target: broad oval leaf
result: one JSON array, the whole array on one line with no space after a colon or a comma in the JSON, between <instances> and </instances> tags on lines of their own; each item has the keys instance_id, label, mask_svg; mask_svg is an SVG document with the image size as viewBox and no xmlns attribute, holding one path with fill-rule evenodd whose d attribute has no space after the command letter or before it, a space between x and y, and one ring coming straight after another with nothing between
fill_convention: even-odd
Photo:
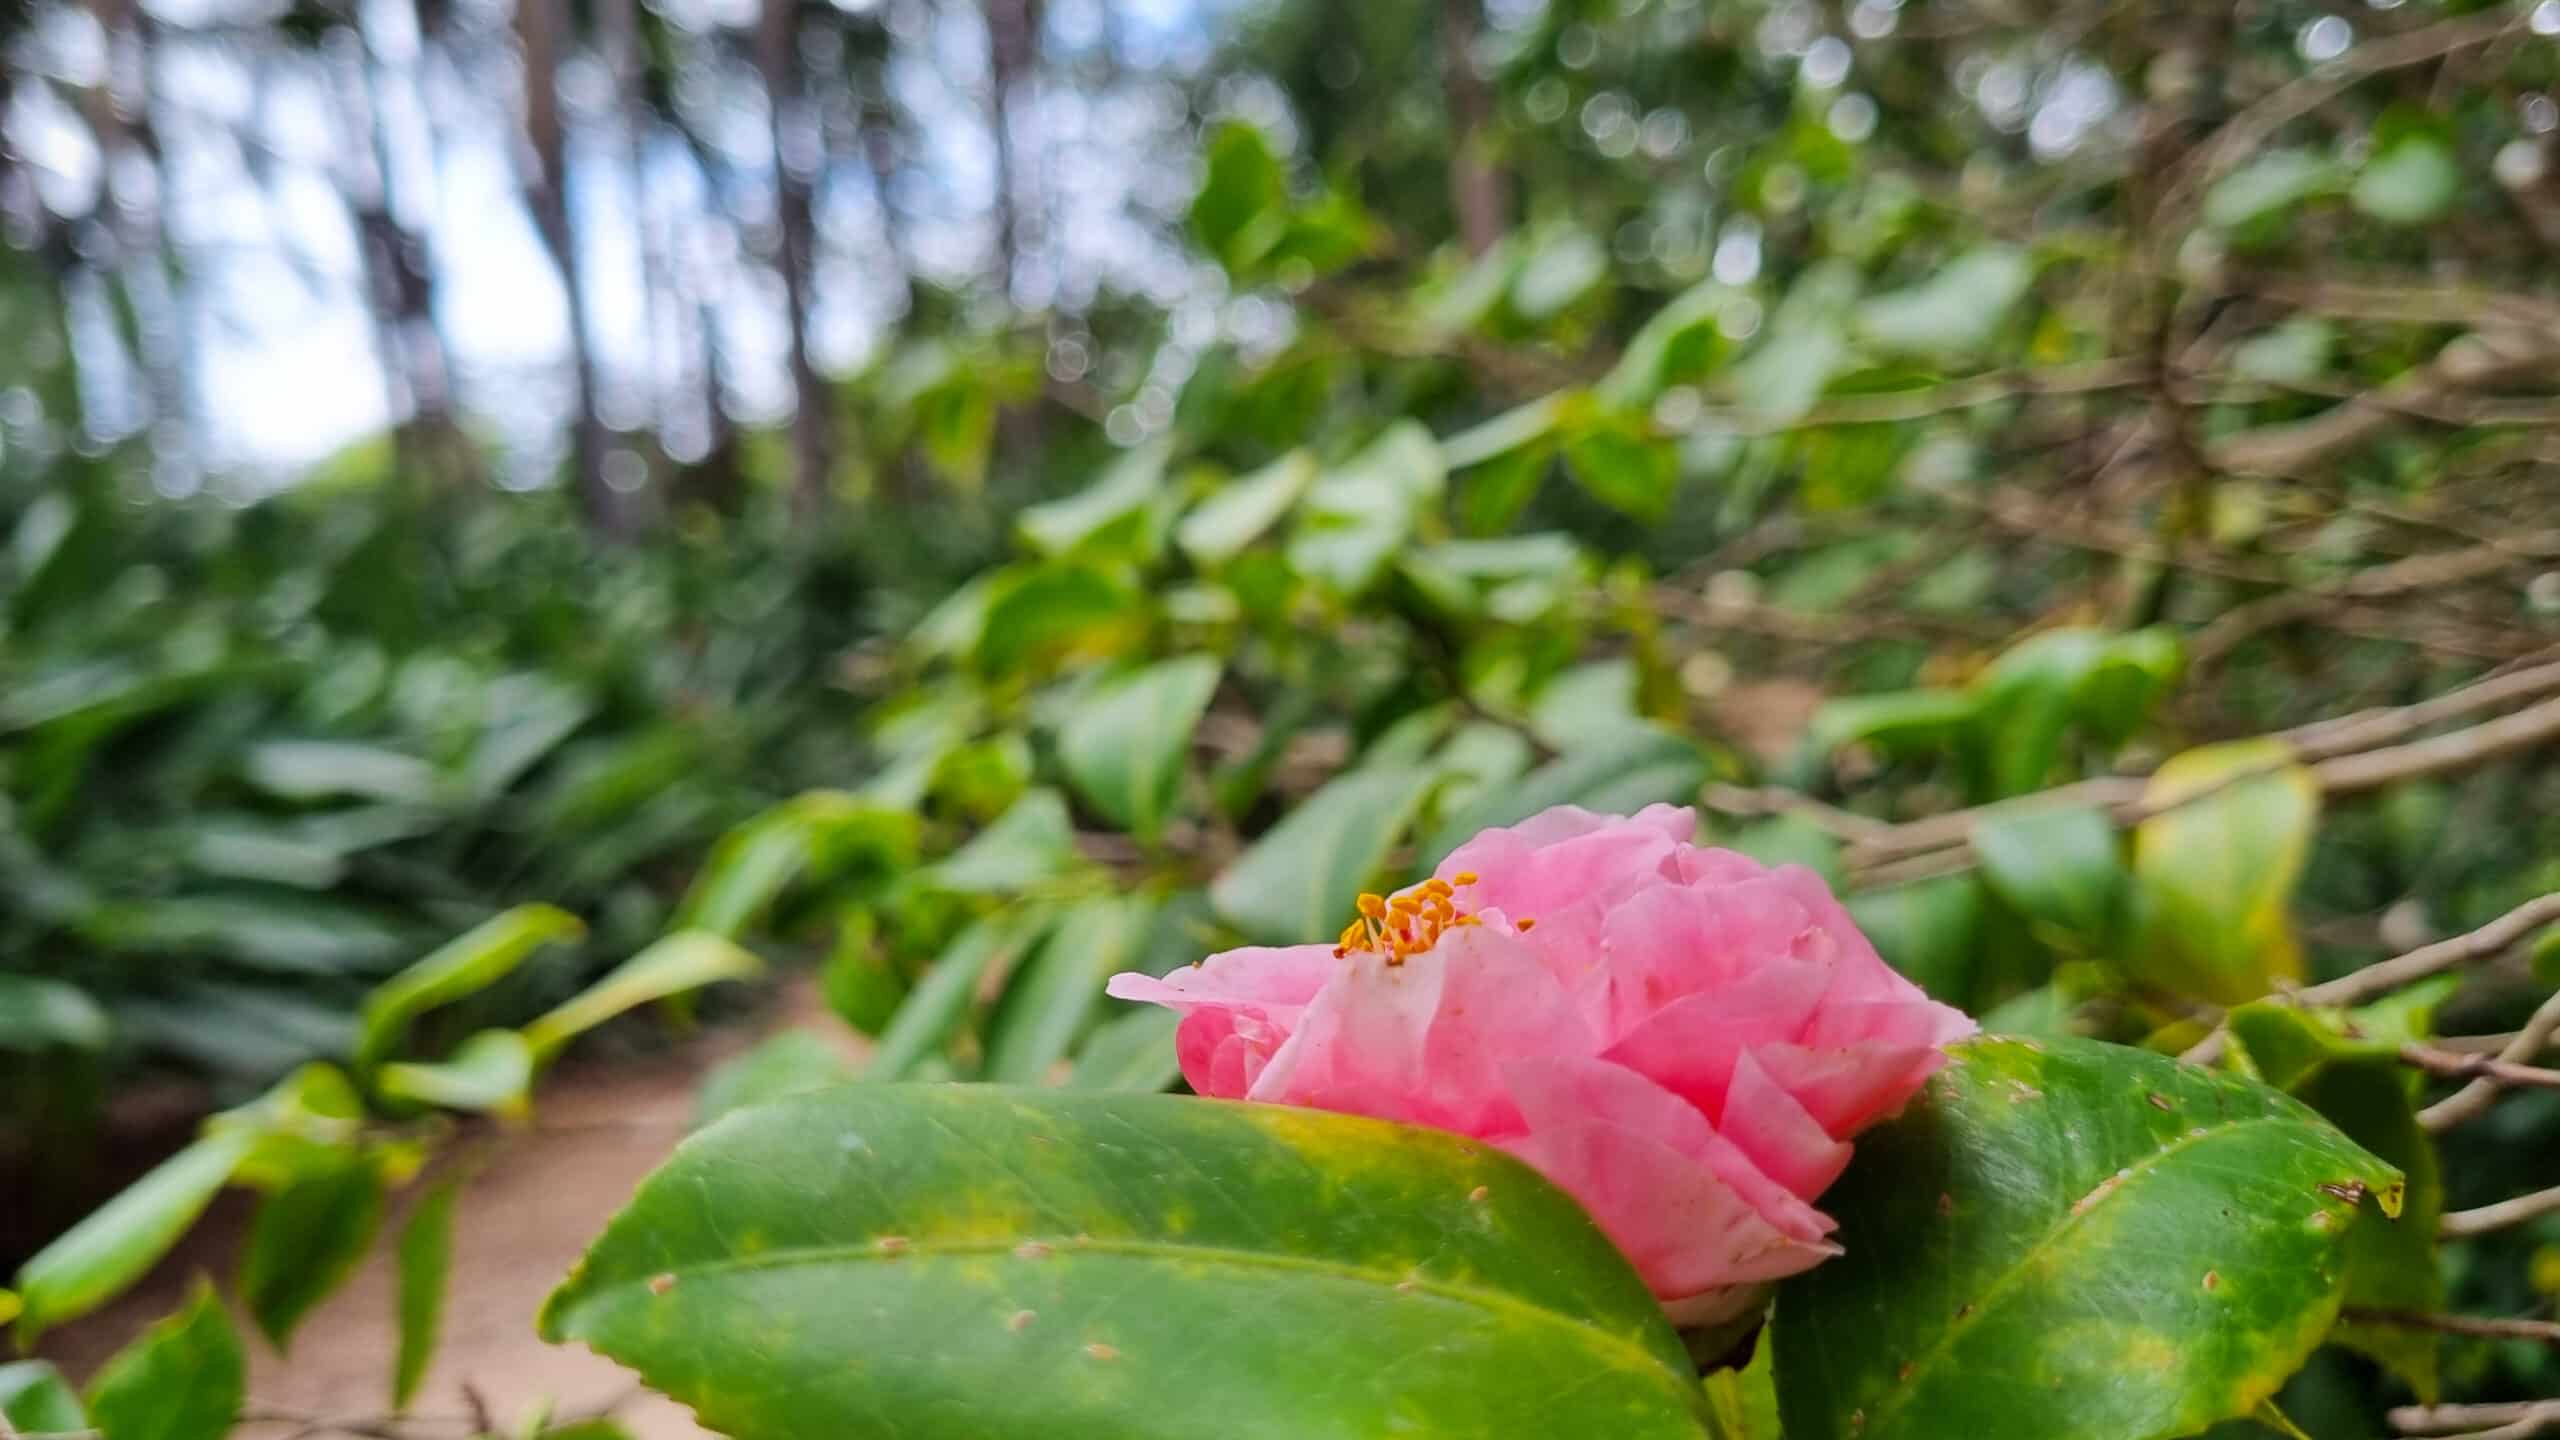
<instances>
[{"instance_id":1,"label":"broad oval leaf","mask_svg":"<svg viewBox=\"0 0 2560 1440\"><path fill-rule=\"evenodd\" d=\"M2303 959L2288 918L2289 897L2307 861L2320 801L2318 783L2281 740L2268 739L2204 747L2175 756L2157 770L2143 793L2146 804L2163 809L2136 827L2132 852L2134 939L2125 964L2135 977L2183 994L2234 1005L2266 994L2277 981L2300 979Z\"/></svg>"},{"instance_id":2,"label":"broad oval leaf","mask_svg":"<svg viewBox=\"0 0 2560 1440\"><path fill-rule=\"evenodd\" d=\"M1190 739L1218 684L1221 666L1213 656L1188 656L1153 665L1107 685L1079 704L1059 728L1059 758L1078 792L1102 815L1151 844L1176 805Z\"/></svg>"},{"instance_id":3,"label":"broad oval leaf","mask_svg":"<svg viewBox=\"0 0 2560 1440\"><path fill-rule=\"evenodd\" d=\"M86 1402L91 1421L104 1440L219 1440L231 1430L245 1396L245 1356L229 1319L210 1285L200 1282L186 1310L152 1327L139 1339L104 1364Z\"/></svg>"},{"instance_id":4,"label":"broad oval leaf","mask_svg":"<svg viewBox=\"0 0 2560 1440\"><path fill-rule=\"evenodd\" d=\"M2340 1307L2353 1231L2400 1213L2402 1174L2353 1144L2306 1106L2254 1082L2146 1052L2079 1039L1965 1041L1905 1117L1860 1139L1851 1169L1825 1196L1846 1253L1783 1285L1773 1326L1781 1408L1789 1440L2083 1440L2131 1440L2189 1434L2264 1402L2325 1336Z\"/></svg>"},{"instance_id":5,"label":"broad oval leaf","mask_svg":"<svg viewBox=\"0 0 2560 1440\"><path fill-rule=\"evenodd\" d=\"M1991 888L2032 922L2048 940L2058 940L2084 952L2102 949L2113 932L2127 877L2113 825L2104 812L2089 806L2045 807L2013 815L1993 814L1974 824L1969 840Z\"/></svg>"},{"instance_id":6,"label":"broad oval leaf","mask_svg":"<svg viewBox=\"0 0 2560 1440\"><path fill-rule=\"evenodd\" d=\"M651 1178L543 1310L545 1338L588 1342L739 1440L893 1431L912 1440L980 1440L989 1435L1255 1440L1343 1434L1528 1435L1642 1440L1703 1434L1696 1374L1646 1289L1575 1203L1509 1157L1458 1136L1319 1112L1173 1097L938 1086L838 1088L738 1114L697 1136Z\"/></svg>"},{"instance_id":7,"label":"broad oval leaf","mask_svg":"<svg viewBox=\"0 0 2560 1440\"><path fill-rule=\"evenodd\" d=\"M1320 472L1313 454L1301 449L1291 451L1259 470L1230 480L1194 507L1176 526L1175 541L1197 568L1210 569L1231 560L1276 525L1315 482Z\"/></svg>"}]
</instances>

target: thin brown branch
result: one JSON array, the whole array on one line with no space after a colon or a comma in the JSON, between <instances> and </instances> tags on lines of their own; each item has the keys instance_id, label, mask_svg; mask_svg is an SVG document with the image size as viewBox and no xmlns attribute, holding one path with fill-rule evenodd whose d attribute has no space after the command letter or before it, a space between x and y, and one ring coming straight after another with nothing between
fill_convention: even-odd
<instances>
[{"instance_id":1,"label":"thin brown branch","mask_svg":"<svg viewBox=\"0 0 2560 1440\"><path fill-rule=\"evenodd\" d=\"M2560 1085L2560 1071L2537 1069L2524 1064L2539 1054L2560 1030L2560 992L2545 1000L2523 1028L2493 1056L2464 1055L2459 1051L2438 1050L2482 1065L2475 1078L2455 1094L2419 1112L2420 1123L2431 1132L2440 1132L2473 1118L2493 1104L2505 1084Z\"/></svg>"},{"instance_id":2,"label":"thin brown branch","mask_svg":"<svg viewBox=\"0 0 2560 1440\"><path fill-rule=\"evenodd\" d=\"M2448 1436L2513 1426L2530 1420L2545 1426L2560 1425L2560 1400L2475 1404L2414 1405L2397 1407L2386 1413L2390 1424L2403 1434Z\"/></svg>"},{"instance_id":3,"label":"thin brown branch","mask_svg":"<svg viewBox=\"0 0 2560 1440\"><path fill-rule=\"evenodd\" d=\"M2461 1239L2522 1225L2549 1214L2560 1213L2560 1187L2553 1187L2484 1206L2445 1214L2440 1221L2439 1236L2444 1239Z\"/></svg>"},{"instance_id":4,"label":"thin brown branch","mask_svg":"<svg viewBox=\"0 0 2560 1440\"><path fill-rule=\"evenodd\" d=\"M2470 1316L2456 1314L2367 1307L2347 1307L2340 1318L2356 1323L2418 1329L2483 1338L2532 1340L2560 1348L2560 1322L2532 1319Z\"/></svg>"},{"instance_id":5,"label":"thin brown branch","mask_svg":"<svg viewBox=\"0 0 2560 1440\"><path fill-rule=\"evenodd\" d=\"M2365 967L2340 978L2290 993L2290 1002L2306 1008L2354 1005L2465 964L2494 958L2560 920L2560 891L2525 902L2485 926ZM2180 1057L2193 1063L2210 1063L2221 1055L2227 1033L2219 1028Z\"/></svg>"}]
</instances>

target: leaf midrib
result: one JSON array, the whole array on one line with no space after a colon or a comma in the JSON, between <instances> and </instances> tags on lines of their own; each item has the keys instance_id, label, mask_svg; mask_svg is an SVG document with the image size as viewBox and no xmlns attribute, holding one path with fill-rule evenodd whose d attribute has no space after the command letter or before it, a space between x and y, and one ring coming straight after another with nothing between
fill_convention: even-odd
<instances>
[{"instance_id":1,"label":"leaf midrib","mask_svg":"<svg viewBox=\"0 0 2560 1440\"><path fill-rule=\"evenodd\" d=\"M1669 1374L1673 1392L1686 1400L1689 1387L1684 1376L1644 1345L1592 1322L1505 1293L1308 1256L1267 1253L1231 1247L1120 1239L1043 1239L1027 1236L965 1241L914 1239L894 1250L880 1250L875 1243L798 1247L750 1256L728 1256L671 1266L680 1290L683 1277L845 1262L911 1263L916 1260L1014 1254L1026 1242L1052 1247L1036 1259L1021 1259L1024 1265L1049 1265L1100 1256L1182 1261L1242 1269L1294 1271L1474 1307L1494 1314L1524 1317L1535 1323L1587 1336L1594 1350L1626 1352L1643 1361L1644 1370ZM648 1281L628 1278L597 1286L586 1299L606 1290L627 1291Z\"/></svg>"},{"instance_id":2,"label":"leaf midrib","mask_svg":"<svg viewBox=\"0 0 2560 1440\"><path fill-rule=\"evenodd\" d=\"M1997 1300L2038 1258L2086 1220L2135 1188L2136 1181L2172 1156L2209 1141L2261 1125L2299 1123L2295 1118L2277 1114L2262 1114L2188 1133L2141 1159L2108 1174L2119 1181L2093 1204L2065 1211L2063 1218L2022 1250L1971 1302L1969 1310L1955 1317L1939 1330L1937 1341L1908 1363L1910 1379L1891 1390L1876 1406L1867 1429L1883 1435L1885 1421L1899 1411L1937 1363L1977 1321L1991 1312Z\"/></svg>"}]
</instances>

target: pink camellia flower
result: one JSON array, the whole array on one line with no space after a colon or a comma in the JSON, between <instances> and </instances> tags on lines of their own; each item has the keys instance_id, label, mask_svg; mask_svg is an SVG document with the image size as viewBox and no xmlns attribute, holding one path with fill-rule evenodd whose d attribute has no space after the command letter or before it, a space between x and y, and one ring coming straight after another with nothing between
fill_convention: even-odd
<instances>
[{"instance_id":1,"label":"pink camellia flower","mask_svg":"<svg viewBox=\"0 0 2560 1440\"><path fill-rule=\"evenodd\" d=\"M1810 1204L1845 1168L1853 1134L1900 1109L1944 1059L1940 1047L1975 1026L1888 968L1815 874L1697 845L1692 811L1658 804L1629 819L1564 806L1476 837L1448 857L1431 879L1390 897L1368 896L1338 943L1229 950L1159 979L1135 972L1114 977L1109 993L1182 1011L1177 1048L1185 1078L1200 1095L1307 1106L1437 1127L1477 1137L1515 1154L1583 1203L1681 1324L1728 1320L1755 1302L1760 1286L1837 1254L1832 1220Z\"/></svg>"}]
</instances>

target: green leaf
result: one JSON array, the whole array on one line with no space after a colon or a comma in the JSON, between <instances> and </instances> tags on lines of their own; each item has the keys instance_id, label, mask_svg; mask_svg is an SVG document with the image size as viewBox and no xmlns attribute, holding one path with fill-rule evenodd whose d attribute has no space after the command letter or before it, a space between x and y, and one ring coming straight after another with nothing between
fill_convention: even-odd
<instances>
[{"instance_id":1,"label":"green leaf","mask_svg":"<svg viewBox=\"0 0 2560 1440\"><path fill-rule=\"evenodd\" d=\"M1951 743L1980 713L1980 699L1972 692L1931 688L1844 697L1825 702L1809 723L1806 744L1815 754L1828 755L1850 744L1868 744L1893 754L1939 749Z\"/></svg>"},{"instance_id":2,"label":"green leaf","mask_svg":"<svg viewBox=\"0 0 2560 1440\"><path fill-rule=\"evenodd\" d=\"M1028 791L997 820L927 872L927 878L940 889L969 894L1006 894L1026 889L1061 872L1074 858L1072 823L1063 797L1046 788Z\"/></svg>"},{"instance_id":3,"label":"green leaf","mask_svg":"<svg viewBox=\"0 0 2560 1440\"><path fill-rule=\"evenodd\" d=\"M272 741L252 747L243 759L243 774L248 783L283 800L310 801L349 797L381 801L428 804L438 797L440 785L435 769L422 759L378 746L325 741Z\"/></svg>"},{"instance_id":4,"label":"green leaf","mask_svg":"<svg viewBox=\"0 0 2560 1440\"><path fill-rule=\"evenodd\" d=\"M1304 943L1334 935L1351 916L1356 898L1376 878L1437 780L1434 770L1418 765L1351 771L1328 782L1280 820L1217 877L1209 892L1218 914L1259 943Z\"/></svg>"},{"instance_id":5,"label":"green leaf","mask_svg":"<svg viewBox=\"0 0 2560 1440\"><path fill-rule=\"evenodd\" d=\"M1576 1204L1509 1157L1459 1136L1320 1112L1156 1096L941 1086L845 1089L792 1098L707 1130L650 1179L542 1311L544 1337L590 1344L738 1440L893 1431L912 1440L980 1440L989 1435L1265 1440L1372 1430L1649 1440L1702 1433L1696 1376L1649 1293Z\"/></svg>"},{"instance_id":6,"label":"green leaf","mask_svg":"<svg viewBox=\"0 0 2560 1440\"><path fill-rule=\"evenodd\" d=\"M76 1392L50 1362L37 1359L0 1364L0 1416L23 1437L88 1430L89 1420Z\"/></svg>"},{"instance_id":7,"label":"green leaf","mask_svg":"<svg viewBox=\"0 0 2560 1440\"><path fill-rule=\"evenodd\" d=\"M186 1309L153 1327L105 1363L90 1390L87 1405L92 1423L106 1440L220 1440L231 1428L245 1398L245 1355L230 1322L211 1286L200 1281Z\"/></svg>"},{"instance_id":8,"label":"green leaf","mask_svg":"<svg viewBox=\"0 0 2560 1440\"><path fill-rule=\"evenodd\" d=\"M1440 443L1445 463L1452 472L1479 466L1539 445L1553 436L1566 418L1580 410L1573 392L1567 391L1540 397L1448 437Z\"/></svg>"},{"instance_id":9,"label":"green leaf","mask_svg":"<svg viewBox=\"0 0 2560 1440\"><path fill-rule=\"evenodd\" d=\"M1719 326L1726 309L1737 293L1720 282L1705 281L1680 294L1649 317L1632 338L1616 364L1594 389L1603 400L1628 410L1650 407L1667 387L1706 379L1725 358L1730 347Z\"/></svg>"},{"instance_id":10,"label":"green leaf","mask_svg":"<svg viewBox=\"0 0 2560 1440\"><path fill-rule=\"evenodd\" d=\"M59 1046L92 1051L104 1047L111 1032L106 1012L83 989L62 981L27 975L0 975L0 1051L39 1052Z\"/></svg>"},{"instance_id":11,"label":"green leaf","mask_svg":"<svg viewBox=\"0 0 2560 1440\"><path fill-rule=\"evenodd\" d=\"M1605 250L1591 234L1576 227L1558 226L1537 237L1536 247L1528 254L1512 277L1509 299L1514 313L1535 325L1553 319L1588 294L1608 276L1608 260Z\"/></svg>"},{"instance_id":12,"label":"green leaf","mask_svg":"<svg viewBox=\"0 0 2560 1440\"><path fill-rule=\"evenodd\" d=\"M1860 339L1883 349L1910 353L1971 355L1985 350L1998 335L2001 325L2032 283L2035 265L2023 251L2004 245L1988 245L1960 254L1930 278L1908 288L1869 298L1858 306L1854 325Z\"/></svg>"},{"instance_id":13,"label":"green leaf","mask_svg":"<svg viewBox=\"0 0 2560 1440\"><path fill-rule=\"evenodd\" d=\"M2135 977L2185 995L2233 1005L2266 994L2276 982L2300 979L2303 958L2288 921L2289 898L2306 862L2319 807L2319 785L2280 740L2262 740L2211 746L2185 752L2162 765L2144 789L2145 804L2173 806L2136 826L2133 847L2133 938L2126 965Z\"/></svg>"},{"instance_id":14,"label":"green leaf","mask_svg":"<svg viewBox=\"0 0 2560 1440\"><path fill-rule=\"evenodd\" d=\"M1131 449L1103 471L1099 477L1071 495L1021 510L1015 525L1032 548L1051 557L1070 554L1123 555L1142 560L1152 558L1162 541L1160 506L1170 443L1160 440Z\"/></svg>"},{"instance_id":15,"label":"green leaf","mask_svg":"<svg viewBox=\"0 0 2560 1440\"><path fill-rule=\"evenodd\" d=\"M785 1096L852 1080L853 1071L836 1047L808 1029L788 1029L775 1034L713 1069L704 1081L697 1101L695 1125L706 1126L732 1111Z\"/></svg>"},{"instance_id":16,"label":"green leaf","mask_svg":"<svg viewBox=\"0 0 2560 1440\"><path fill-rule=\"evenodd\" d=\"M2047 934L2085 952L2101 950L2113 934L2128 875L2119 853L2115 828L2103 810L2085 806L2045 807L2016 815L1991 814L1975 824L1969 839L1988 883L1999 896Z\"/></svg>"},{"instance_id":17,"label":"green leaf","mask_svg":"<svg viewBox=\"0 0 2560 1440\"><path fill-rule=\"evenodd\" d=\"M1045 910L1019 909L1006 916L978 920L954 938L912 990L881 1035L863 1077L879 1082L907 1079L920 1065L940 1054L949 1037L966 1016L983 976L994 966L1000 970L1040 937L1051 917Z\"/></svg>"},{"instance_id":18,"label":"green leaf","mask_svg":"<svg viewBox=\"0 0 2560 1440\"><path fill-rule=\"evenodd\" d=\"M1208 139L1203 185L1192 201L1189 217L1192 236L1231 273L1243 274L1280 242L1286 228L1286 181L1279 162L1259 130L1244 122L1231 121L1221 125Z\"/></svg>"},{"instance_id":19,"label":"green leaf","mask_svg":"<svg viewBox=\"0 0 2560 1440\"><path fill-rule=\"evenodd\" d=\"M1102 1001L1102 987L1110 975L1122 969L1146 928L1152 906L1142 899L1109 896L1085 900L1066 910L1035 956L1012 977L988 1024L982 1079L1004 1083L1029 1084L1046 1082Z\"/></svg>"},{"instance_id":20,"label":"green leaf","mask_svg":"<svg viewBox=\"0 0 2560 1440\"><path fill-rule=\"evenodd\" d=\"M2096 1041L1983 1038L1965 1042L1905 1116L1860 1138L1850 1171L1823 1197L1846 1253L1782 1284L1773 1325L1780 1407L1789 1440L2008 1440L2127 1440L2184 1435L2256 1409L2303 1362L2337 1317L2352 1233L2399 1212L2403 1178L2297 1102L2253 1082Z\"/></svg>"},{"instance_id":21,"label":"green leaf","mask_svg":"<svg viewBox=\"0 0 2560 1440\"><path fill-rule=\"evenodd\" d=\"M24 1310L18 1321L21 1343L30 1344L44 1329L88 1313L142 1277L178 1240L263 1137L250 1128L238 1127L209 1132L157 1166L26 1261L15 1279Z\"/></svg>"},{"instance_id":22,"label":"green leaf","mask_svg":"<svg viewBox=\"0 0 2560 1440\"><path fill-rule=\"evenodd\" d=\"M519 1116L527 1110L537 1058L525 1035L514 1030L490 1029L473 1034L444 1061L392 1062L381 1067L375 1078L376 1088L387 1098L422 1106Z\"/></svg>"},{"instance_id":23,"label":"green leaf","mask_svg":"<svg viewBox=\"0 0 2560 1440\"><path fill-rule=\"evenodd\" d=\"M1763 1339L1757 1344L1750 1363L1741 1370L1719 1369L1705 1376L1702 1382L1708 1401L1709 1434L1713 1440L1782 1440L1774 1378L1774 1347Z\"/></svg>"},{"instance_id":24,"label":"green leaf","mask_svg":"<svg viewBox=\"0 0 2560 1440\"><path fill-rule=\"evenodd\" d=\"M586 928L577 917L550 905L533 904L514 907L471 929L375 988L364 1002L356 1059L359 1068L370 1068L397 1047L412 1019L426 1011L473 994L512 972L527 956L546 944L573 942L583 937Z\"/></svg>"},{"instance_id":25,"label":"green leaf","mask_svg":"<svg viewBox=\"0 0 2560 1440\"><path fill-rule=\"evenodd\" d=\"M1512 825L1556 804L1576 804L1599 812L1631 814L1653 803L1690 803L1707 777L1707 765L1696 745L1687 739L1647 726L1582 737L1582 743L1513 783L1491 787L1480 798L1449 814L1421 845L1416 865L1430 867L1483 829ZM1322 938L1347 922L1349 911L1340 910L1335 927L1293 938Z\"/></svg>"},{"instance_id":26,"label":"green leaf","mask_svg":"<svg viewBox=\"0 0 2560 1440\"><path fill-rule=\"evenodd\" d=\"M1936 998L1959 1006L1974 997L1977 991L1983 904L1982 886L1969 874L1931 878L1851 896L1846 903L1851 915L1888 964Z\"/></svg>"},{"instance_id":27,"label":"green leaf","mask_svg":"<svg viewBox=\"0 0 2560 1440\"><path fill-rule=\"evenodd\" d=\"M1080 1051L1065 1083L1068 1088L1148 1092L1163 1091L1181 1076L1175 1049L1175 1033L1183 1017L1174 1011L1155 1005L1121 1007L1123 1012L1099 1025Z\"/></svg>"},{"instance_id":28,"label":"green leaf","mask_svg":"<svg viewBox=\"0 0 2560 1440\"><path fill-rule=\"evenodd\" d=\"M451 1262L454 1206L460 1189L459 1179L449 1179L434 1186L420 1198L400 1236L397 1247L397 1288L396 1313L398 1336L392 1395L394 1411L405 1410L426 1375L439 1341Z\"/></svg>"},{"instance_id":29,"label":"green leaf","mask_svg":"<svg viewBox=\"0 0 2560 1440\"><path fill-rule=\"evenodd\" d=\"M637 1006L727 980L741 980L762 974L765 966L757 956L716 935L698 931L680 931L660 939L569 1000L524 1027L522 1032L537 1064L548 1059L567 1040Z\"/></svg>"},{"instance_id":30,"label":"green leaf","mask_svg":"<svg viewBox=\"0 0 2560 1440\"><path fill-rule=\"evenodd\" d=\"M1349 462L1326 476L1309 493L1287 548L1289 562L1298 573L1323 581L1343 596L1356 595L1376 580L1389 558L1409 539L1422 508L1439 500L1446 488L1445 462L1432 435L1415 421L1397 421Z\"/></svg>"},{"instance_id":31,"label":"green leaf","mask_svg":"<svg viewBox=\"0 0 2560 1440\"><path fill-rule=\"evenodd\" d=\"M385 1190L375 1166L367 1159L351 1155L333 1169L295 1182L261 1203L251 1229L239 1281L240 1296L262 1332L281 1352L301 1320L351 1273L373 1238L384 1208Z\"/></svg>"},{"instance_id":32,"label":"green leaf","mask_svg":"<svg viewBox=\"0 0 2560 1440\"><path fill-rule=\"evenodd\" d=\"M1678 478L1678 458L1671 445L1653 437L1641 416L1608 416L1580 427L1565 442L1563 453L1567 471L1586 492L1604 504L1643 523L1659 522L1667 513Z\"/></svg>"},{"instance_id":33,"label":"green leaf","mask_svg":"<svg viewBox=\"0 0 2560 1440\"><path fill-rule=\"evenodd\" d=\"M1315 482L1320 472L1313 454L1300 448L1252 473L1232 479L1194 507L1175 528L1175 541L1196 567L1206 571L1224 564L1272 529Z\"/></svg>"},{"instance_id":34,"label":"green leaf","mask_svg":"<svg viewBox=\"0 0 2560 1440\"><path fill-rule=\"evenodd\" d=\"M1216 689L1221 673L1220 662L1212 656L1196 655L1165 661L1104 685L1078 705L1058 729L1059 759L1079 794L1100 813L1147 843L1153 844L1177 802L1192 733Z\"/></svg>"},{"instance_id":35,"label":"green leaf","mask_svg":"<svg viewBox=\"0 0 2560 1440\"><path fill-rule=\"evenodd\" d=\"M2307 1103L2358 1144L2404 1173L2407 1189L2399 1224L2358 1226L2348 1238L2347 1307L2432 1314L2445 1308L2444 1278L2437 1254L2437 1231L2445 1200L2441 1166L2434 1142L2417 1120L2414 1074L2399 1062L2400 1036L2349 1035L2336 1018L2270 1000L2235 1008L2228 1016L2232 1058L2243 1070ZM2428 1404L2439 1391L2438 1333L2418 1327L2358 1324L2343 1323L2334 1339L2393 1369Z\"/></svg>"},{"instance_id":36,"label":"green leaf","mask_svg":"<svg viewBox=\"0 0 2560 1440\"><path fill-rule=\"evenodd\" d=\"M2299 314L2232 347L2232 372L2242 377L2276 383L2304 383L2325 375L2337 340L2337 327L2324 317Z\"/></svg>"},{"instance_id":37,"label":"green leaf","mask_svg":"<svg viewBox=\"0 0 2560 1440\"><path fill-rule=\"evenodd\" d=\"M2393 225L2420 225L2442 218L2451 208L2459 190L2460 171L2452 145L2440 129L2414 128L2378 143L2349 190L2350 201L2358 211Z\"/></svg>"},{"instance_id":38,"label":"green leaf","mask_svg":"<svg viewBox=\"0 0 2560 1440\"><path fill-rule=\"evenodd\" d=\"M1083 564L1053 562L1006 575L994 590L972 653L979 673L1000 678L1118 651L1144 628L1145 615L1141 597L1117 577Z\"/></svg>"},{"instance_id":39,"label":"green leaf","mask_svg":"<svg viewBox=\"0 0 2560 1440\"><path fill-rule=\"evenodd\" d=\"M2201 214L2208 225L2221 229L2235 229L2315 197L2336 193L2345 182L2345 171L2329 158L2298 149L2265 151L2215 183L2205 196Z\"/></svg>"}]
</instances>

